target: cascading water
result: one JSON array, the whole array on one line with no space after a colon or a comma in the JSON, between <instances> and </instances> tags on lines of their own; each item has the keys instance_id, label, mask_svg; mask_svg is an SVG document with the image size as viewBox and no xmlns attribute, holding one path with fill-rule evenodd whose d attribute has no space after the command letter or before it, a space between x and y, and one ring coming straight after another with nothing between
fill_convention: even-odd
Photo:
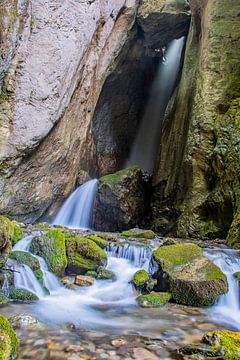
<instances>
[{"instance_id":1,"label":"cascading water","mask_svg":"<svg viewBox=\"0 0 240 360\"><path fill-rule=\"evenodd\" d=\"M213 249L212 251L208 251L206 255L224 272L227 278L228 284L229 289L227 294L223 295L210 311L210 316L214 319L221 319L221 321L229 325L235 326L238 329L240 329L240 288L239 281L234 277L234 273L240 271L240 258L237 256L238 250L226 249Z\"/></svg>"},{"instance_id":2,"label":"cascading water","mask_svg":"<svg viewBox=\"0 0 240 360\"><path fill-rule=\"evenodd\" d=\"M163 119L166 108L172 94L178 74L181 61L183 47L185 42L185 37L172 41L169 46L166 53L165 61L160 63L157 75L153 83L152 88L146 109L136 138L129 159L128 164L132 164L139 165L142 170L152 173L157 152Z\"/></svg>"},{"instance_id":3,"label":"cascading water","mask_svg":"<svg viewBox=\"0 0 240 360\"><path fill-rule=\"evenodd\" d=\"M92 215L93 207L97 189L98 179L92 179L79 187L70 195L61 208L54 221L54 224L59 225L63 225L72 228L78 228L87 229L91 227Z\"/></svg>"}]
</instances>

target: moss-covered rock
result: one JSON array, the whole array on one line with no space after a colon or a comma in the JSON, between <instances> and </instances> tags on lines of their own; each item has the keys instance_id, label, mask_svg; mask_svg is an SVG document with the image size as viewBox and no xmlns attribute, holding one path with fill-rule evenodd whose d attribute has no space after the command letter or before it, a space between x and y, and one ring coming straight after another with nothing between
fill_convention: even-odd
<instances>
[{"instance_id":1,"label":"moss-covered rock","mask_svg":"<svg viewBox=\"0 0 240 360\"><path fill-rule=\"evenodd\" d=\"M97 273L97 279L107 280L112 279L116 278L115 277L115 274L111 271L107 269L102 266L100 266L99 268L98 266Z\"/></svg>"},{"instance_id":2,"label":"moss-covered rock","mask_svg":"<svg viewBox=\"0 0 240 360\"><path fill-rule=\"evenodd\" d=\"M31 244L30 251L34 254L38 255L44 258L48 266L49 270L53 272L58 276L63 276L67 265L67 262L65 240L64 234L59 230L51 230L45 234L38 236L34 237Z\"/></svg>"},{"instance_id":3,"label":"moss-covered rock","mask_svg":"<svg viewBox=\"0 0 240 360\"><path fill-rule=\"evenodd\" d=\"M1 305L5 304L9 302L9 300L1 291L0 294L0 305Z\"/></svg>"},{"instance_id":4,"label":"moss-covered rock","mask_svg":"<svg viewBox=\"0 0 240 360\"><path fill-rule=\"evenodd\" d=\"M12 327L9 322L4 316L0 315L0 338L1 336L0 345L0 359L3 360L16 359L18 354L19 344L18 338L17 337Z\"/></svg>"},{"instance_id":5,"label":"moss-covered rock","mask_svg":"<svg viewBox=\"0 0 240 360\"><path fill-rule=\"evenodd\" d=\"M142 287L147 284L150 278L150 277L149 273L145 270L138 270L134 275L131 280L130 282L133 284L136 289L138 289Z\"/></svg>"},{"instance_id":6,"label":"moss-covered rock","mask_svg":"<svg viewBox=\"0 0 240 360\"><path fill-rule=\"evenodd\" d=\"M90 235L89 237L88 235L88 239L92 240L93 241L100 247L103 249L107 248L108 244L108 242L103 238L99 236L94 235Z\"/></svg>"},{"instance_id":7,"label":"moss-covered rock","mask_svg":"<svg viewBox=\"0 0 240 360\"><path fill-rule=\"evenodd\" d=\"M37 319L30 315L24 313L20 313L10 318L9 319L10 324L12 325L14 329L29 328L36 330L46 330L46 325L43 325L45 324L39 322Z\"/></svg>"},{"instance_id":8,"label":"moss-covered rock","mask_svg":"<svg viewBox=\"0 0 240 360\"><path fill-rule=\"evenodd\" d=\"M87 271L86 274L88 276L90 276L94 278L97 278L98 274L96 271Z\"/></svg>"},{"instance_id":9,"label":"moss-covered rock","mask_svg":"<svg viewBox=\"0 0 240 360\"><path fill-rule=\"evenodd\" d=\"M24 264L30 267L34 273L37 279L43 284L43 273L40 266L38 259L28 252L22 251L13 251L10 256L10 257L18 262L18 264Z\"/></svg>"},{"instance_id":10,"label":"moss-covered rock","mask_svg":"<svg viewBox=\"0 0 240 360\"><path fill-rule=\"evenodd\" d=\"M187 243L174 245L162 246L153 252L152 261L154 276L158 281L157 287L162 291L167 291L171 292L174 301L180 304L196 306L208 306L213 304L222 294L226 293L228 289L226 277L219 268L203 255L203 250L195 244Z\"/></svg>"},{"instance_id":11,"label":"moss-covered rock","mask_svg":"<svg viewBox=\"0 0 240 360\"><path fill-rule=\"evenodd\" d=\"M203 336L203 342L208 344L212 346L213 351L217 352L219 349L224 348L224 355L226 359L232 360L236 360L240 358L240 333L238 332L233 332L225 330L218 330L210 332L209 332Z\"/></svg>"},{"instance_id":12,"label":"moss-covered rock","mask_svg":"<svg viewBox=\"0 0 240 360\"><path fill-rule=\"evenodd\" d=\"M168 237L165 239L164 238L163 246L172 245L178 244L177 243L177 242L174 238Z\"/></svg>"},{"instance_id":13,"label":"moss-covered rock","mask_svg":"<svg viewBox=\"0 0 240 360\"><path fill-rule=\"evenodd\" d=\"M97 245L94 241L87 238L70 238L66 240L68 263L67 269L68 273L84 274L88 271L95 271L98 267L106 264L107 260L107 256L105 251Z\"/></svg>"},{"instance_id":14,"label":"moss-covered rock","mask_svg":"<svg viewBox=\"0 0 240 360\"><path fill-rule=\"evenodd\" d=\"M12 249L12 242L14 235L14 226L11 221L7 218L3 216L0 215L0 268L4 266Z\"/></svg>"},{"instance_id":15,"label":"moss-covered rock","mask_svg":"<svg viewBox=\"0 0 240 360\"><path fill-rule=\"evenodd\" d=\"M14 225L14 233L12 241L13 246L14 245L20 240L24 237L24 233L22 229L21 229L19 225L13 223Z\"/></svg>"},{"instance_id":16,"label":"moss-covered rock","mask_svg":"<svg viewBox=\"0 0 240 360\"><path fill-rule=\"evenodd\" d=\"M145 295L140 295L137 299L138 304L142 307L159 307L163 306L170 301L171 297L172 297L170 293L162 292L163 293L159 292L160 293L152 293Z\"/></svg>"},{"instance_id":17,"label":"moss-covered rock","mask_svg":"<svg viewBox=\"0 0 240 360\"><path fill-rule=\"evenodd\" d=\"M213 358L219 358L229 360L236 360L240 358L240 332L233 332L225 330L214 330L216 331L211 331L205 334L202 339L202 342L198 344L194 344L185 346L177 351L183 355L196 355L203 356L210 359Z\"/></svg>"},{"instance_id":18,"label":"moss-covered rock","mask_svg":"<svg viewBox=\"0 0 240 360\"><path fill-rule=\"evenodd\" d=\"M136 228L130 230L122 232L121 234L126 237L134 238L138 238L155 239L153 238L157 235L151 230L147 230Z\"/></svg>"},{"instance_id":19,"label":"moss-covered rock","mask_svg":"<svg viewBox=\"0 0 240 360\"><path fill-rule=\"evenodd\" d=\"M239 281L240 281L240 272L235 272L234 275L235 278Z\"/></svg>"},{"instance_id":20,"label":"moss-covered rock","mask_svg":"<svg viewBox=\"0 0 240 360\"><path fill-rule=\"evenodd\" d=\"M141 223L146 210L146 206L148 186L142 172L138 166L132 166L112 174L103 176L99 181L95 204L94 217L94 226L97 230L104 231L117 231L131 228Z\"/></svg>"},{"instance_id":21,"label":"moss-covered rock","mask_svg":"<svg viewBox=\"0 0 240 360\"><path fill-rule=\"evenodd\" d=\"M39 300L39 298L35 294L30 291L25 289L16 288L10 290L9 297L11 300L23 302L29 302Z\"/></svg>"}]
</instances>

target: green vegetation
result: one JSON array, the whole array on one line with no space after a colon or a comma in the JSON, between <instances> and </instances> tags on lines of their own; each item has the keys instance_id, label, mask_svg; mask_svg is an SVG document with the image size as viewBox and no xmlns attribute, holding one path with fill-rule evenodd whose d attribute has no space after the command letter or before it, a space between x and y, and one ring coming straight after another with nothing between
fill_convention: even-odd
<instances>
[{"instance_id":1,"label":"green vegetation","mask_svg":"<svg viewBox=\"0 0 240 360\"><path fill-rule=\"evenodd\" d=\"M14 234L14 226L11 221L7 218L3 216L0 215L0 268L4 266L10 253L12 249L12 242Z\"/></svg>"},{"instance_id":2,"label":"green vegetation","mask_svg":"<svg viewBox=\"0 0 240 360\"><path fill-rule=\"evenodd\" d=\"M12 241L13 246L14 245L20 240L24 237L24 233L23 231L18 225L14 224L14 233Z\"/></svg>"},{"instance_id":3,"label":"green vegetation","mask_svg":"<svg viewBox=\"0 0 240 360\"><path fill-rule=\"evenodd\" d=\"M103 184L107 185L112 188L113 187L114 187L121 181L126 177L130 176L139 169L139 167L135 165L119 171L113 174L107 175L104 176L100 178L100 183Z\"/></svg>"},{"instance_id":4,"label":"green vegetation","mask_svg":"<svg viewBox=\"0 0 240 360\"><path fill-rule=\"evenodd\" d=\"M12 289L10 292L9 297L11 300L27 302L31 301L35 301L38 300L38 297L33 293L25 289L21 289L15 288L17 289Z\"/></svg>"},{"instance_id":5,"label":"green vegetation","mask_svg":"<svg viewBox=\"0 0 240 360\"><path fill-rule=\"evenodd\" d=\"M33 238L30 249L30 251L37 255L42 256L45 260L48 266L50 271L54 272L57 276L63 276L67 263L66 251L65 240L64 234L59 230L52 230L44 234Z\"/></svg>"},{"instance_id":6,"label":"green vegetation","mask_svg":"<svg viewBox=\"0 0 240 360\"><path fill-rule=\"evenodd\" d=\"M148 272L144 270L138 270L134 275L132 279L131 278L131 283L137 288L141 287L147 283L150 278L150 276Z\"/></svg>"},{"instance_id":7,"label":"green vegetation","mask_svg":"<svg viewBox=\"0 0 240 360\"><path fill-rule=\"evenodd\" d=\"M1 338L0 345L0 359L3 360L15 359L16 358L18 353L19 343L18 339L12 327L9 322L4 316L0 315L0 334Z\"/></svg>"},{"instance_id":8,"label":"green vegetation","mask_svg":"<svg viewBox=\"0 0 240 360\"><path fill-rule=\"evenodd\" d=\"M204 342L212 346L212 347L213 352L216 352L219 348L223 347L225 350L224 358L228 360L235 360L239 359L240 349L240 333L238 332L233 332L225 330L218 330L210 332L209 332L203 336L203 342Z\"/></svg>"},{"instance_id":9,"label":"green vegetation","mask_svg":"<svg viewBox=\"0 0 240 360\"><path fill-rule=\"evenodd\" d=\"M159 307L163 306L170 301L171 297L171 294L169 293L151 293L147 295L140 295L137 299L138 304L142 307Z\"/></svg>"},{"instance_id":10,"label":"green vegetation","mask_svg":"<svg viewBox=\"0 0 240 360\"><path fill-rule=\"evenodd\" d=\"M132 229L127 231L125 231L120 234L126 237L137 238L154 239L154 237L157 235L151 230L136 229Z\"/></svg>"},{"instance_id":11,"label":"green vegetation","mask_svg":"<svg viewBox=\"0 0 240 360\"><path fill-rule=\"evenodd\" d=\"M8 303L9 300L8 299L1 291L0 293L0 305Z\"/></svg>"},{"instance_id":12,"label":"green vegetation","mask_svg":"<svg viewBox=\"0 0 240 360\"><path fill-rule=\"evenodd\" d=\"M103 249L107 248L108 244L108 242L104 239L99 236L93 235L89 236L88 235L88 239L89 239L93 241L100 247Z\"/></svg>"}]
</instances>

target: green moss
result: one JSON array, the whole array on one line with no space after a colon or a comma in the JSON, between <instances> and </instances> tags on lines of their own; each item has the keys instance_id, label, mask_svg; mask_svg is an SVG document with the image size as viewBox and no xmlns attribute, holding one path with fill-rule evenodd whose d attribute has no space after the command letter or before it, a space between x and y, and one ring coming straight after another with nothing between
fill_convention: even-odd
<instances>
[{"instance_id":1,"label":"green moss","mask_svg":"<svg viewBox=\"0 0 240 360\"><path fill-rule=\"evenodd\" d=\"M213 346L213 351L217 351L222 346L225 350L225 356L224 358L231 360L235 360L239 359L240 349L240 333L238 332L234 332L222 330L218 330L210 332L209 332L203 336L203 342Z\"/></svg>"},{"instance_id":2,"label":"green moss","mask_svg":"<svg viewBox=\"0 0 240 360\"><path fill-rule=\"evenodd\" d=\"M100 183L103 184L107 185L112 188L113 187L114 187L121 181L126 177L128 177L130 176L140 168L137 166L132 166L127 168L126 168L117 172L113 174L107 175L100 178Z\"/></svg>"},{"instance_id":3,"label":"green moss","mask_svg":"<svg viewBox=\"0 0 240 360\"><path fill-rule=\"evenodd\" d=\"M145 307L159 307L163 306L170 301L171 297L171 294L169 293L153 293L146 295L142 295L137 298L137 301L140 306Z\"/></svg>"},{"instance_id":4,"label":"green moss","mask_svg":"<svg viewBox=\"0 0 240 360\"><path fill-rule=\"evenodd\" d=\"M10 292L9 297L11 300L20 301L24 301L28 302L30 301L34 301L38 300L38 297L33 293L25 289L21 289L15 288L17 289L12 289Z\"/></svg>"},{"instance_id":5,"label":"green moss","mask_svg":"<svg viewBox=\"0 0 240 360\"><path fill-rule=\"evenodd\" d=\"M205 276L205 280L211 281L212 280L221 280L226 281L226 277L224 273L222 272L220 268L213 263L211 263L207 265L206 268L202 268L202 271L206 274Z\"/></svg>"},{"instance_id":6,"label":"green moss","mask_svg":"<svg viewBox=\"0 0 240 360\"><path fill-rule=\"evenodd\" d=\"M69 257L68 267L70 271L71 273L71 271L78 274L79 273L85 273L89 271L95 271L99 264L97 263L93 260L87 259L84 257L78 254L74 254L73 256Z\"/></svg>"},{"instance_id":7,"label":"green moss","mask_svg":"<svg viewBox=\"0 0 240 360\"><path fill-rule=\"evenodd\" d=\"M186 244L179 244L164 246L159 247L158 249L153 252L153 259L164 268L173 269L175 266L182 265L192 262L195 259L203 255L203 251L201 248L194 244L188 243L184 243Z\"/></svg>"},{"instance_id":8,"label":"green moss","mask_svg":"<svg viewBox=\"0 0 240 360\"><path fill-rule=\"evenodd\" d=\"M157 235L151 230L145 230L139 229L135 228L137 229L133 229L126 231L125 231L120 234L126 237L138 238L155 239L153 238Z\"/></svg>"},{"instance_id":9,"label":"green moss","mask_svg":"<svg viewBox=\"0 0 240 360\"><path fill-rule=\"evenodd\" d=\"M17 225L14 225L14 233L12 241L13 246L14 245L20 240L24 237L24 233L22 229Z\"/></svg>"},{"instance_id":10,"label":"green moss","mask_svg":"<svg viewBox=\"0 0 240 360\"><path fill-rule=\"evenodd\" d=\"M87 239L89 239L93 241L100 247L103 249L107 248L108 244L108 242L102 238L98 236L92 235L87 237L89 238Z\"/></svg>"},{"instance_id":11,"label":"green moss","mask_svg":"<svg viewBox=\"0 0 240 360\"><path fill-rule=\"evenodd\" d=\"M12 247L11 243L14 235L14 226L11 221L7 218L3 216L0 216L0 268L4 266L11 251Z\"/></svg>"},{"instance_id":12,"label":"green moss","mask_svg":"<svg viewBox=\"0 0 240 360\"><path fill-rule=\"evenodd\" d=\"M154 290L154 289L157 285L157 279L152 280L148 285L147 283L146 290L150 292Z\"/></svg>"},{"instance_id":13,"label":"green moss","mask_svg":"<svg viewBox=\"0 0 240 360\"><path fill-rule=\"evenodd\" d=\"M3 360L10 360L9 353L14 360L17 356L19 347L19 342L17 337L12 327L9 322L4 316L0 315L0 333L5 339L5 341L0 341L0 359Z\"/></svg>"},{"instance_id":14,"label":"green moss","mask_svg":"<svg viewBox=\"0 0 240 360\"><path fill-rule=\"evenodd\" d=\"M9 300L8 299L1 291L0 293L0 305L8 303Z\"/></svg>"},{"instance_id":15,"label":"green moss","mask_svg":"<svg viewBox=\"0 0 240 360\"><path fill-rule=\"evenodd\" d=\"M89 277L97 278L98 275L96 271L87 271L86 276L91 276Z\"/></svg>"},{"instance_id":16,"label":"green moss","mask_svg":"<svg viewBox=\"0 0 240 360\"><path fill-rule=\"evenodd\" d=\"M134 275L132 279L131 278L131 283L137 288L142 286L146 284L148 281L150 277L148 272L144 270L138 270Z\"/></svg>"},{"instance_id":17,"label":"green moss","mask_svg":"<svg viewBox=\"0 0 240 360\"><path fill-rule=\"evenodd\" d=\"M164 238L163 246L166 246L173 245L177 244L177 242L174 238L168 237L165 239Z\"/></svg>"},{"instance_id":18,"label":"green moss","mask_svg":"<svg viewBox=\"0 0 240 360\"><path fill-rule=\"evenodd\" d=\"M234 275L235 278L239 281L240 281L240 272L235 272Z\"/></svg>"},{"instance_id":19,"label":"green moss","mask_svg":"<svg viewBox=\"0 0 240 360\"><path fill-rule=\"evenodd\" d=\"M66 251L65 240L64 234L59 230L51 230L45 234L33 238L30 249L34 254L41 256L45 259L50 271L54 272L57 276L63 276L67 263Z\"/></svg>"}]
</instances>

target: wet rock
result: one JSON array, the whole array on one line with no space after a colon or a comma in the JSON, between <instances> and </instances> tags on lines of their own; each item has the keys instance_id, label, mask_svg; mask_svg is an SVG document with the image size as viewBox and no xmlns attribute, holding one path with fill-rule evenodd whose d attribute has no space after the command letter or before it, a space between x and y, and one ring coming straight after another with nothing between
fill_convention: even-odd
<instances>
[{"instance_id":1,"label":"wet rock","mask_svg":"<svg viewBox=\"0 0 240 360\"><path fill-rule=\"evenodd\" d=\"M86 237L93 241L100 247L103 249L107 248L108 244L108 242L103 238L102 238L99 236L93 235L88 236Z\"/></svg>"},{"instance_id":2,"label":"wet rock","mask_svg":"<svg viewBox=\"0 0 240 360\"><path fill-rule=\"evenodd\" d=\"M149 281L150 277L149 273L145 270L138 270L134 275L130 281L137 290L141 289L145 286L143 285L147 285L148 281Z\"/></svg>"},{"instance_id":3,"label":"wet rock","mask_svg":"<svg viewBox=\"0 0 240 360\"><path fill-rule=\"evenodd\" d=\"M240 272L235 272L234 275L235 278L239 281L240 281Z\"/></svg>"},{"instance_id":4,"label":"wet rock","mask_svg":"<svg viewBox=\"0 0 240 360\"><path fill-rule=\"evenodd\" d=\"M115 276L114 272L111 271L101 266L102 267L98 267L97 272L97 279L104 279L102 280L114 279L115 277Z\"/></svg>"},{"instance_id":5,"label":"wet rock","mask_svg":"<svg viewBox=\"0 0 240 360\"><path fill-rule=\"evenodd\" d=\"M94 278L93 278L89 276L77 275L75 279L75 283L76 285L84 287L93 285L94 281Z\"/></svg>"},{"instance_id":6,"label":"wet rock","mask_svg":"<svg viewBox=\"0 0 240 360\"><path fill-rule=\"evenodd\" d=\"M148 350L143 348L134 348L133 351L133 357L134 359L143 360L158 360L158 356L157 356Z\"/></svg>"},{"instance_id":7,"label":"wet rock","mask_svg":"<svg viewBox=\"0 0 240 360\"><path fill-rule=\"evenodd\" d=\"M169 237L165 239L164 238L163 245L164 246L177 244L177 241L173 238Z\"/></svg>"},{"instance_id":8,"label":"wet rock","mask_svg":"<svg viewBox=\"0 0 240 360\"><path fill-rule=\"evenodd\" d=\"M124 229L128 229L141 223L146 209L146 197L147 185L144 179L142 171L136 166L133 166L117 172L100 178L96 198L94 213L94 226L97 230L110 231L115 231Z\"/></svg>"},{"instance_id":9,"label":"wet rock","mask_svg":"<svg viewBox=\"0 0 240 360\"><path fill-rule=\"evenodd\" d=\"M141 238L150 239L154 239L156 235L152 230L145 230L137 228L135 228L130 230L122 232L121 235L125 237L134 238Z\"/></svg>"},{"instance_id":10,"label":"wet rock","mask_svg":"<svg viewBox=\"0 0 240 360\"><path fill-rule=\"evenodd\" d=\"M9 257L17 261L18 264L24 264L30 267L34 273L37 279L43 284L43 273L40 266L38 259L28 252L22 251L13 251Z\"/></svg>"},{"instance_id":11,"label":"wet rock","mask_svg":"<svg viewBox=\"0 0 240 360\"><path fill-rule=\"evenodd\" d=\"M153 307L159 307L163 306L169 302L172 297L170 293L153 293L155 292L145 295L141 295L136 299L138 303L141 307L148 307L146 308Z\"/></svg>"},{"instance_id":12,"label":"wet rock","mask_svg":"<svg viewBox=\"0 0 240 360\"><path fill-rule=\"evenodd\" d=\"M111 343L114 347L118 348L127 344L127 341L123 339L114 339L116 340L112 340Z\"/></svg>"},{"instance_id":13,"label":"wet rock","mask_svg":"<svg viewBox=\"0 0 240 360\"><path fill-rule=\"evenodd\" d=\"M18 354L19 342L17 337L11 325L7 319L4 316L0 315L0 344L1 342L0 351L0 356L1 360L3 360L16 359Z\"/></svg>"},{"instance_id":14,"label":"wet rock","mask_svg":"<svg viewBox=\"0 0 240 360\"><path fill-rule=\"evenodd\" d=\"M74 284L75 278L74 276L67 276L63 278L62 277L61 282L62 284L68 286Z\"/></svg>"},{"instance_id":15,"label":"wet rock","mask_svg":"<svg viewBox=\"0 0 240 360\"><path fill-rule=\"evenodd\" d=\"M48 266L49 270L53 272L58 276L63 276L65 272L65 269L67 265L67 260L64 234L59 230L51 230L44 234L33 238L31 243L30 250L32 253L40 256L44 258Z\"/></svg>"},{"instance_id":16,"label":"wet rock","mask_svg":"<svg viewBox=\"0 0 240 360\"><path fill-rule=\"evenodd\" d=\"M9 298L8 300L7 296L5 296L1 291L0 294L0 305L5 304L9 302Z\"/></svg>"},{"instance_id":17,"label":"wet rock","mask_svg":"<svg viewBox=\"0 0 240 360\"><path fill-rule=\"evenodd\" d=\"M14 316L9 319L10 322L14 329L24 328L29 327L33 329L42 330L46 329L46 326L38 321L37 319L30 315L22 313Z\"/></svg>"},{"instance_id":18,"label":"wet rock","mask_svg":"<svg viewBox=\"0 0 240 360\"><path fill-rule=\"evenodd\" d=\"M5 265L10 253L12 249L12 242L14 235L14 226L11 221L7 218L3 216L0 216L0 268L4 266Z\"/></svg>"},{"instance_id":19,"label":"wet rock","mask_svg":"<svg viewBox=\"0 0 240 360\"><path fill-rule=\"evenodd\" d=\"M25 289L21 289L15 288L16 289L11 289L9 294L9 298L17 302L30 302L34 301L39 300L37 296L33 293L32 292Z\"/></svg>"},{"instance_id":20,"label":"wet rock","mask_svg":"<svg viewBox=\"0 0 240 360\"><path fill-rule=\"evenodd\" d=\"M240 332L235 332L224 330L216 330L207 333L204 335L202 341L212 347L212 351L218 354L226 357L226 359L236 359L240 357Z\"/></svg>"},{"instance_id":21,"label":"wet rock","mask_svg":"<svg viewBox=\"0 0 240 360\"><path fill-rule=\"evenodd\" d=\"M158 269L153 276L158 279L158 288L162 291L170 291L175 302L180 304L196 306L207 306L211 305L223 294L227 292L228 288L226 277L219 268L203 255L203 250L195 244L185 243L186 244L181 244L162 246L153 252L152 261L156 263L158 267Z\"/></svg>"},{"instance_id":22,"label":"wet rock","mask_svg":"<svg viewBox=\"0 0 240 360\"><path fill-rule=\"evenodd\" d=\"M93 241L89 239L85 238L68 238L66 241L67 252L68 262L67 271L70 275L71 273L76 274L84 274L88 271L95 271L98 267L106 264L107 260L107 256L105 251L101 248Z\"/></svg>"}]
</instances>

